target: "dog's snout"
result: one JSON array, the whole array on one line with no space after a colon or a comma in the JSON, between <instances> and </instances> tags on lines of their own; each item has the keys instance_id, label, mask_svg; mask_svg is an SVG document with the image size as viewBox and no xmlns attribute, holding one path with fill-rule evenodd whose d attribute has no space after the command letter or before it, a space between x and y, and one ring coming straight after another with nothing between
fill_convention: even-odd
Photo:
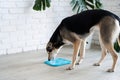
<instances>
[{"instance_id":1,"label":"dog's snout","mask_svg":"<svg viewBox=\"0 0 120 80\"><path fill-rule=\"evenodd\" d=\"M48 57L48 61L50 61L51 60L51 56L49 52Z\"/></svg>"}]
</instances>

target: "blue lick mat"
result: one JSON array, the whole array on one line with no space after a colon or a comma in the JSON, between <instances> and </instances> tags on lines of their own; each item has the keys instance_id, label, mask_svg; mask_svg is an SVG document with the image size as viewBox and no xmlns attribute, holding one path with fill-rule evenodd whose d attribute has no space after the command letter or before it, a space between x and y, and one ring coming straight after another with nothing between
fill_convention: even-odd
<instances>
[{"instance_id":1,"label":"blue lick mat","mask_svg":"<svg viewBox=\"0 0 120 80\"><path fill-rule=\"evenodd\" d=\"M50 66L56 67L69 64L71 63L71 61L66 59L60 58L56 58L55 60L49 61L45 61L44 63Z\"/></svg>"}]
</instances>

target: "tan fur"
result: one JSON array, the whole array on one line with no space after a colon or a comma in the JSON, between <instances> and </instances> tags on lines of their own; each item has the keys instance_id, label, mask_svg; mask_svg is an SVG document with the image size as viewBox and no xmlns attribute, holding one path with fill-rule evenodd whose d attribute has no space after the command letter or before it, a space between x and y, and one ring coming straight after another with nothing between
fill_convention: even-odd
<instances>
[{"instance_id":1,"label":"tan fur","mask_svg":"<svg viewBox=\"0 0 120 80\"><path fill-rule=\"evenodd\" d=\"M118 44L120 47L120 34L119 37L117 39Z\"/></svg>"},{"instance_id":2,"label":"tan fur","mask_svg":"<svg viewBox=\"0 0 120 80\"><path fill-rule=\"evenodd\" d=\"M104 59L107 53L107 51L109 51L113 59L113 63L111 68L106 71L110 72L114 72L118 57L116 51L115 52L113 45L114 47L114 43L115 41L118 37L120 31L118 23L119 22L111 17L107 16L106 17L101 20L101 21L97 26L93 27L92 27L91 31L92 30L91 32L87 34L87 36L81 35L79 35L80 41L81 39L80 43L78 43L79 39L77 42L74 40L76 42L73 42L74 49L73 56L72 65L68 68L66 68L70 70L73 69L75 66L75 64L78 52L79 47L80 45L80 57L77 62L76 64L82 63L80 62L83 60L85 53L85 41L87 37L88 36L91 34L96 27L98 27L100 32L99 38L101 47L102 49L102 54L101 59L97 62L99 63L95 63L94 66L100 66L101 63Z\"/></svg>"},{"instance_id":3,"label":"tan fur","mask_svg":"<svg viewBox=\"0 0 120 80\"><path fill-rule=\"evenodd\" d=\"M81 40L76 40L73 44L74 49L72 61L72 65L71 66L66 69L69 70L70 70L74 68L76 63L77 56L80 48L81 42Z\"/></svg>"}]
</instances>

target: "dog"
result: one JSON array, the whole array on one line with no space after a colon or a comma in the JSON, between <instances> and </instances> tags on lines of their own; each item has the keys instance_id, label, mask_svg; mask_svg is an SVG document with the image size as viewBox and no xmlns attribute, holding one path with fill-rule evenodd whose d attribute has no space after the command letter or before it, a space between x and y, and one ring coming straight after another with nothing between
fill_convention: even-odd
<instances>
[{"instance_id":1,"label":"dog","mask_svg":"<svg viewBox=\"0 0 120 80\"><path fill-rule=\"evenodd\" d=\"M79 65L82 62L85 55L85 49L86 41L87 37L93 33L94 31L94 30L98 29L99 33L99 39L101 47L102 53L101 59L96 63L95 62L94 66L100 66L101 63L105 57L108 51L111 54L113 61L112 67L106 71L110 72L114 72L118 58L117 52L115 51L113 46L114 46L115 41L117 40L120 45L120 18L116 15L113 13L109 11L100 9L95 9L97 10L88 10L81 12L81 13L70 16L63 19L60 24L56 29L52 36L51 37L46 47L46 50L48 54L48 58L49 62L50 60L55 58L58 52L63 45L70 43L74 44L73 45L74 50L73 51L72 61L71 65L67 68L67 70L71 70L74 69L75 65ZM80 51L80 55L78 61L76 60L78 56L78 55Z\"/></svg>"}]
</instances>

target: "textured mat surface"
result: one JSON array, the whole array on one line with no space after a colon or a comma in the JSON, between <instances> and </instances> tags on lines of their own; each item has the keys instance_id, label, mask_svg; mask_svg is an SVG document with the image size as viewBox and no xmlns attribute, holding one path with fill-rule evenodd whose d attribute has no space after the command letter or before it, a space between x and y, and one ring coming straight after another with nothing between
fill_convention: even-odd
<instances>
[{"instance_id":1,"label":"textured mat surface","mask_svg":"<svg viewBox=\"0 0 120 80\"><path fill-rule=\"evenodd\" d=\"M66 65L71 63L71 61L66 59L60 58L56 58L55 60L49 61L45 61L44 63L50 66L52 66L56 67Z\"/></svg>"}]
</instances>

